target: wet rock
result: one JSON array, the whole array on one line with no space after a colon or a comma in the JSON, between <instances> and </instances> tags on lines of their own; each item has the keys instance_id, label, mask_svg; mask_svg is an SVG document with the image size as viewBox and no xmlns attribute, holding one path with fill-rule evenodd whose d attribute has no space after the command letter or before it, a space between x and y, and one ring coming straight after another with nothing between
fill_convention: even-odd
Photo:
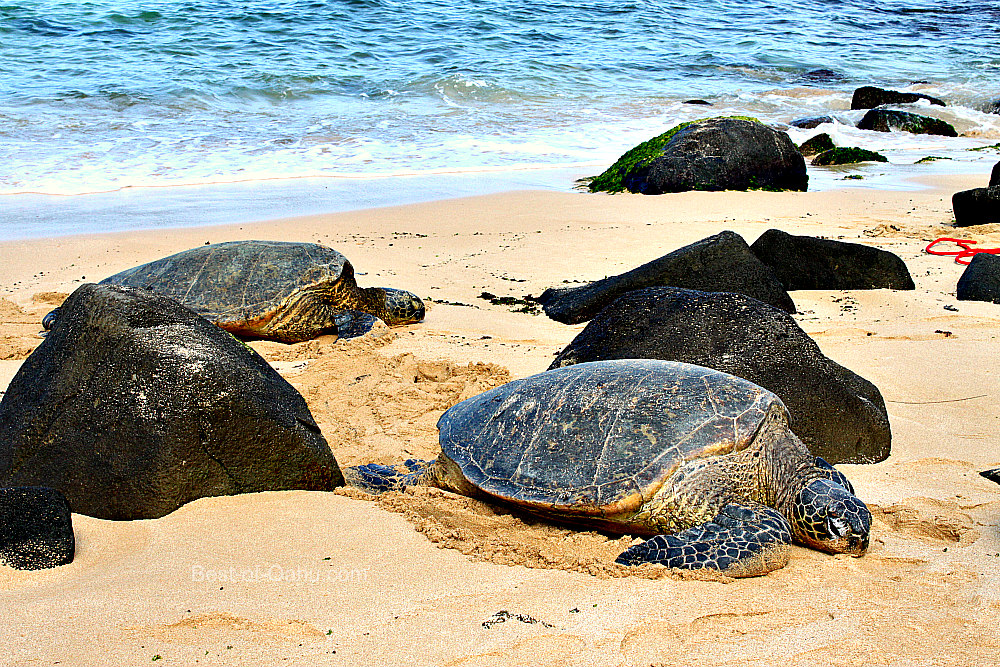
<instances>
[{"instance_id":1,"label":"wet rock","mask_svg":"<svg viewBox=\"0 0 1000 667\"><path fill-rule=\"evenodd\" d=\"M57 490L41 487L0 488L0 563L20 570L35 570L52 568L72 562L75 550L75 544L70 507L64 495Z\"/></svg>"},{"instance_id":2,"label":"wet rock","mask_svg":"<svg viewBox=\"0 0 1000 667\"><path fill-rule=\"evenodd\" d=\"M882 461L890 454L891 432L882 396L874 385L824 356L816 344L787 313L746 296L729 293L710 293L666 287L656 287L627 293L608 306L557 356L551 368L604 359L646 358L681 361L706 366L744 378L775 392L789 409L791 428L815 454L833 463Z\"/></svg>"},{"instance_id":3,"label":"wet rock","mask_svg":"<svg viewBox=\"0 0 1000 667\"><path fill-rule=\"evenodd\" d=\"M760 260L772 269L787 290L814 289L882 289L911 290L916 288L904 261L891 252L859 244L806 236L792 235L777 229L770 229L765 232L751 245L751 249Z\"/></svg>"},{"instance_id":4,"label":"wet rock","mask_svg":"<svg viewBox=\"0 0 1000 667\"><path fill-rule=\"evenodd\" d=\"M690 99L683 102L685 104L693 105L712 106L711 102L701 99Z\"/></svg>"},{"instance_id":5,"label":"wet rock","mask_svg":"<svg viewBox=\"0 0 1000 667\"><path fill-rule=\"evenodd\" d=\"M977 253L972 259L959 279L956 292L958 300L977 301L1000 303L1000 256L986 253Z\"/></svg>"},{"instance_id":6,"label":"wet rock","mask_svg":"<svg viewBox=\"0 0 1000 667\"><path fill-rule=\"evenodd\" d=\"M989 187L1000 186L1000 162L997 162L994 166L991 173L991 178L989 183Z\"/></svg>"},{"instance_id":7,"label":"wet rock","mask_svg":"<svg viewBox=\"0 0 1000 667\"><path fill-rule=\"evenodd\" d=\"M855 90L852 99L851 110L872 109L882 105L915 103L921 100L929 101L932 105L947 106L943 100L924 94L889 90L871 86L865 86Z\"/></svg>"},{"instance_id":8,"label":"wet rock","mask_svg":"<svg viewBox=\"0 0 1000 667\"><path fill-rule=\"evenodd\" d=\"M605 172L589 181L590 191L618 192L625 190L636 193L657 194L695 190L711 191L761 189L806 191L808 179L804 160L786 133L774 130L752 119L732 118L718 118L682 124L630 150Z\"/></svg>"},{"instance_id":9,"label":"wet rock","mask_svg":"<svg viewBox=\"0 0 1000 667\"><path fill-rule=\"evenodd\" d=\"M880 162L888 162L887 158L879 153L861 148L853 147L836 147L819 153L812 161L812 164L816 166L827 166L845 164L851 164L869 161Z\"/></svg>"},{"instance_id":10,"label":"wet rock","mask_svg":"<svg viewBox=\"0 0 1000 667\"><path fill-rule=\"evenodd\" d=\"M798 148L800 152L803 156L809 156L818 154L835 148L835 144L829 134L825 133L820 133L803 142Z\"/></svg>"},{"instance_id":11,"label":"wet rock","mask_svg":"<svg viewBox=\"0 0 1000 667\"><path fill-rule=\"evenodd\" d=\"M916 134L925 134L958 137L957 133L953 126L946 122L935 118L907 112L884 109L870 109L857 125L858 129L888 132L895 129Z\"/></svg>"},{"instance_id":12,"label":"wet rock","mask_svg":"<svg viewBox=\"0 0 1000 667\"><path fill-rule=\"evenodd\" d=\"M25 361L0 402L0 486L47 486L63 492L76 512L104 519L141 519L161 517L185 503L201 497L284 489L330 490L344 483L336 461L300 394L251 349L226 332L171 299L127 288L86 284L78 288L62 306L59 319L40 346Z\"/></svg>"},{"instance_id":13,"label":"wet rock","mask_svg":"<svg viewBox=\"0 0 1000 667\"><path fill-rule=\"evenodd\" d=\"M803 129L812 129L817 127L822 124L833 123L836 121L830 116L816 116L797 119L790 122L791 126Z\"/></svg>"},{"instance_id":14,"label":"wet rock","mask_svg":"<svg viewBox=\"0 0 1000 667\"><path fill-rule=\"evenodd\" d=\"M1000 223L1000 185L957 192L953 195L952 200L955 221L954 225L960 227L984 224L995 224Z\"/></svg>"},{"instance_id":15,"label":"wet rock","mask_svg":"<svg viewBox=\"0 0 1000 667\"><path fill-rule=\"evenodd\" d=\"M789 312L795 312L794 303L770 268L765 265L754 255L744 239L734 232L727 230L684 247L626 273L610 277L577 287L547 289L538 299L549 317L562 323L573 324L589 320L623 293L652 286L671 286L708 291L722 291L746 294Z\"/></svg>"}]
</instances>

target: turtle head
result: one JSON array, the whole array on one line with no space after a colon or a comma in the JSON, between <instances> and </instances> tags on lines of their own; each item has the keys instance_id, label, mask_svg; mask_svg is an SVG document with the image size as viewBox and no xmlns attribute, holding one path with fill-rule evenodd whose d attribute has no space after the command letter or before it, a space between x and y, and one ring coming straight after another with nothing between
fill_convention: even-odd
<instances>
[{"instance_id":1,"label":"turtle head","mask_svg":"<svg viewBox=\"0 0 1000 667\"><path fill-rule=\"evenodd\" d=\"M425 308L421 299L413 293L403 290L388 288L383 288L385 295L385 314L384 321L390 325L399 325L419 322L424 318Z\"/></svg>"},{"instance_id":2,"label":"turtle head","mask_svg":"<svg viewBox=\"0 0 1000 667\"><path fill-rule=\"evenodd\" d=\"M814 479L803 487L794 503L792 515L792 532L797 541L816 549L831 553L845 553L860 557L868 547L871 522L871 515L866 505L843 485L829 479Z\"/></svg>"}]
</instances>

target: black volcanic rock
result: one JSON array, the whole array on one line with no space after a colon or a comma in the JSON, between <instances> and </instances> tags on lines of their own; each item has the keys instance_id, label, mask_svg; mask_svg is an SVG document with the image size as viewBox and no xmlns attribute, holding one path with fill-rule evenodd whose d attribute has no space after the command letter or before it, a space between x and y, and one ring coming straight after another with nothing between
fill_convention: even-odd
<instances>
[{"instance_id":1,"label":"black volcanic rock","mask_svg":"<svg viewBox=\"0 0 1000 667\"><path fill-rule=\"evenodd\" d=\"M924 94L889 90L871 86L865 86L855 90L852 99L851 110L872 109L883 105L912 103L927 99L932 105L947 106L943 100Z\"/></svg>"},{"instance_id":2,"label":"black volcanic rock","mask_svg":"<svg viewBox=\"0 0 1000 667\"><path fill-rule=\"evenodd\" d=\"M1000 256L987 253L976 253L958 281L956 293L958 300L1000 303Z\"/></svg>"},{"instance_id":3,"label":"black volcanic rock","mask_svg":"<svg viewBox=\"0 0 1000 667\"><path fill-rule=\"evenodd\" d=\"M671 286L708 291L722 291L746 294L789 312L795 312L794 303L770 268L766 266L753 254L743 238L734 232L727 230L674 251L660 258L623 274L602 279L579 287L546 289L538 299L549 317L562 323L573 324L589 320L611 302L624 293L652 286Z\"/></svg>"},{"instance_id":4,"label":"black volcanic rock","mask_svg":"<svg viewBox=\"0 0 1000 667\"><path fill-rule=\"evenodd\" d=\"M879 108L868 111L858 124L858 129L886 132L896 129L916 134L926 134L953 137L958 137L957 133L953 126L946 122L935 118L907 112Z\"/></svg>"},{"instance_id":5,"label":"black volcanic rock","mask_svg":"<svg viewBox=\"0 0 1000 667\"><path fill-rule=\"evenodd\" d=\"M803 142L798 149L803 156L809 156L816 155L835 148L835 144L829 134L825 133L820 133Z\"/></svg>"},{"instance_id":6,"label":"black volcanic rock","mask_svg":"<svg viewBox=\"0 0 1000 667\"><path fill-rule=\"evenodd\" d=\"M771 268L787 290L818 289L882 289L911 290L916 287L903 260L891 252L859 244L806 236L792 235L777 229L770 229L763 233L751 246L752 252L765 264Z\"/></svg>"},{"instance_id":7,"label":"black volcanic rock","mask_svg":"<svg viewBox=\"0 0 1000 667\"><path fill-rule=\"evenodd\" d=\"M989 187L1000 186L1000 162L997 162L994 166L991 173L991 178L989 183Z\"/></svg>"},{"instance_id":8,"label":"black volcanic rock","mask_svg":"<svg viewBox=\"0 0 1000 667\"><path fill-rule=\"evenodd\" d=\"M984 224L995 224L1000 223L1000 186L992 186L985 188L978 188L954 193L952 199L955 221L954 225L960 227Z\"/></svg>"},{"instance_id":9,"label":"black volcanic rock","mask_svg":"<svg viewBox=\"0 0 1000 667\"><path fill-rule=\"evenodd\" d=\"M72 562L75 551L75 544L70 507L64 495L57 490L41 487L18 487L14 488L0 488L0 562L16 569L33 570L52 568Z\"/></svg>"},{"instance_id":10,"label":"black volcanic rock","mask_svg":"<svg viewBox=\"0 0 1000 667\"><path fill-rule=\"evenodd\" d=\"M869 161L880 162L888 162L887 158L879 153L865 149L854 147L835 147L828 150L821 152L814 157L811 164L817 166L825 166L860 163Z\"/></svg>"},{"instance_id":11,"label":"black volcanic rock","mask_svg":"<svg viewBox=\"0 0 1000 667\"><path fill-rule=\"evenodd\" d=\"M891 437L890 426L882 397L876 386L824 356L816 344L787 313L746 296L720 292L710 293L666 287L655 287L627 293L609 305L558 355L550 368L597 360L637 358L672 360L702 365L742 377L775 392L790 410L790 426L814 454L833 462L878 462L890 454Z\"/></svg>"},{"instance_id":12,"label":"black volcanic rock","mask_svg":"<svg viewBox=\"0 0 1000 667\"><path fill-rule=\"evenodd\" d=\"M292 489L330 490L344 483L337 463L300 394L255 352L228 333L169 298L117 286L88 284L80 286L62 305L59 318L41 345L26 359L0 402L0 486L47 486L63 492L76 512L104 519L157 518L196 498L260 491Z\"/></svg>"},{"instance_id":13,"label":"black volcanic rock","mask_svg":"<svg viewBox=\"0 0 1000 667\"><path fill-rule=\"evenodd\" d=\"M718 118L682 124L628 151L610 168L589 182L590 191L618 192L623 190L650 195L693 190L711 191L761 189L806 191L808 179L804 160L786 133L777 131L753 120L734 118Z\"/></svg>"},{"instance_id":14,"label":"black volcanic rock","mask_svg":"<svg viewBox=\"0 0 1000 667\"><path fill-rule=\"evenodd\" d=\"M812 129L817 127L822 124L835 122L831 116L816 116L797 119L793 120L788 124L792 126L803 129Z\"/></svg>"}]
</instances>

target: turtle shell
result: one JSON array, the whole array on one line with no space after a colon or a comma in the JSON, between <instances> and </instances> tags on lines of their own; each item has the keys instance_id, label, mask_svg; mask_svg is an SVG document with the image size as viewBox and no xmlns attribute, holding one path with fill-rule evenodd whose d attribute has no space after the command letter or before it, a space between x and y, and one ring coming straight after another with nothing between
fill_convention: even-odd
<instances>
[{"instance_id":1,"label":"turtle shell","mask_svg":"<svg viewBox=\"0 0 1000 667\"><path fill-rule=\"evenodd\" d=\"M655 360L613 360L583 363L549 371L512 382L466 400L450 408L438 421L442 453L456 463L469 483L496 498L542 512L587 515L607 515L639 508L685 460L721 455L746 448L770 411L787 420L787 412L777 395L742 378L692 364Z\"/></svg>"},{"instance_id":2,"label":"turtle shell","mask_svg":"<svg viewBox=\"0 0 1000 667\"><path fill-rule=\"evenodd\" d=\"M112 284L142 289L175 299L204 317L220 325L250 323L272 315L290 296L301 290L342 279L353 279L353 268L345 257L337 251L318 244L251 240L228 242L203 246L178 253L122 272L103 280L100 284Z\"/></svg>"}]
</instances>

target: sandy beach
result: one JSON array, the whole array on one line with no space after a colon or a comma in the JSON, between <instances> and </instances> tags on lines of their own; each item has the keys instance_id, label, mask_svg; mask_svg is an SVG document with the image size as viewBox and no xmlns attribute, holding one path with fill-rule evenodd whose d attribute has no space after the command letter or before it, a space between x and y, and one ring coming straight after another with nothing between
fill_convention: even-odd
<instances>
[{"instance_id":1,"label":"sandy beach","mask_svg":"<svg viewBox=\"0 0 1000 667\"><path fill-rule=\"evenodd\" d=\"M789 565L766 576L740 580L679 574L650 565L632 570L611 563L630 540L549 526L443 491L419 489L375 499L358 492L278 492L196 500L162 519L116 523L74 514L77 553L72 565L32 573L1 566L0 664L7 665L685 665L985 665L1000 652L1000 488L976 473L1000 465L1000 358L997 354L1000 306L954 298L963 266L923 251L928 242L943 235L974 239L983 247L1000 247L1000 226L952 228L951 193L986 184L982 175L937 177L918 191L840 190L800 193L693 192L653 197L530 190L231 226L142 231L0 242L0 389L39 343L40 318L77 286L183 249L227 240L256 239L319 242L343 252L357 268L359 284L406 288L429 300L425 322L344 339L329 336L293 345L257 341L250 344L302 393L341 466L436 456L438 416L454 403L510 380L541 372L585 325L569 326L484 300L481 293L518 297L617 274L722 230L733 230L751 242L769 228L866 244L894 252L907 262L916 291L795 291L796 319L827 356L877 385L886 401L893 437L890 459L878 464L841 466L875 516L870 551L858 559L793 547Z\"/></svg>"}]
</instances>

